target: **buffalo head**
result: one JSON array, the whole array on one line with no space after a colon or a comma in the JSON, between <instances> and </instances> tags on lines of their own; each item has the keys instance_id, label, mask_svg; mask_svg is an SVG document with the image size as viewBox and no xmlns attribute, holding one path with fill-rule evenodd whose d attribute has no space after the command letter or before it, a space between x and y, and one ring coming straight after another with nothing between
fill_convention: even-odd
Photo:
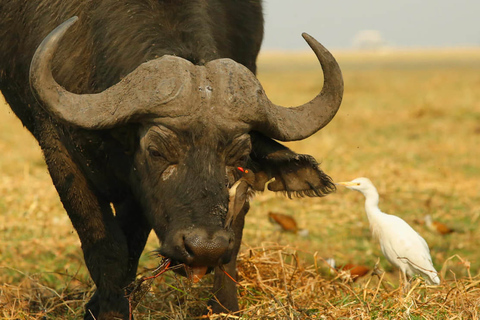
<instances>
[{"instance_id":1,"label":"buffalo head","mask_svg":"<svg viewBox=\"0 0 480 320\"><path fill-rule=\"evenodd\" d=\"M306 33L302 35L315 53L323 68L325 81L321 92L311 101L295 108L287 108L276 105L269 100L256 77L244 66L230 59L216 59L199 67L182 58L168 55L142 64L115 85L98 94L77 94L67 91L54 80L51 70L52 58L64 34L77 18L72 18L55 29L39 46L32 61L30 73L31 87L49 114L67 125L90 130L111 129L132 123L138 124L137 141L129 179L132 189L162 244L160 251L162 255L192 267L211 267L227 263L239 245L238 231L225 226L229 197L228 189L239 177L236 166L251 167L256 174L254 187L260 191L271 177L277 179L267 187L274 191L297 192L321 196L335 188L330 180L308 156L298 155L272 140L290 141L304 139L324 127L335 115L340 105L343 93L343 81L339 67L332 55L320 44ZM286 170L278 169L284 163ZM278 166L272 169L271 163Z\"/></svg>"}]
</instances>

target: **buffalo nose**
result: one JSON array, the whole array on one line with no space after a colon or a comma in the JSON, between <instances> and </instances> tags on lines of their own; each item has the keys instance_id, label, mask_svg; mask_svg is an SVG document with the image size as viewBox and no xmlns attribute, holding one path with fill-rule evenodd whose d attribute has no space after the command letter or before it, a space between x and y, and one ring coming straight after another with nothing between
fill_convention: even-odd
<instances>
[{"instance_id":1,"label":"buffalo nose","mask_svg":"<svg viewBox=\"0 0 480 320\"><path fill-rule=\"evenodd\" d=\"M233 248L233 236L224 230L218 230L212 233L208 233L205 229L196 229L184 234L183 239L183 243L185 250L189 256L186 260L189 260L189 264L203 266L215 266L215 265L227 263L230 258L231 251Z\"/></svg>"}]
</instances>

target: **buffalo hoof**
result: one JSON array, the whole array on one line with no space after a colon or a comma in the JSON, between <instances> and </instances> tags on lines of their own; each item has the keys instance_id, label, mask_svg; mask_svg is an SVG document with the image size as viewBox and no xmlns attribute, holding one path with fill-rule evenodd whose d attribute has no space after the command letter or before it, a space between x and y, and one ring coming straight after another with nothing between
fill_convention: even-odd
<instances>
[{"instance_id":1,"label":"buffalo hoof","mask_svg":"<svg viewBox=\"0 0 480 320\"><path fill-rule=\"evenodd\" d=\"M224 297L220 303L217 299L213 298L209 301L209 305L211 306L213 313L219 314L220 313L231 313L239 311L239 309L238 300L236 296L232 297Z\"/></svg>"},{"instance_id":2,"label":"buffalo hoof","mask_svg":"<svg viewBox=\"0 0 480 320\"><path fill-rule=\"evenodd\" d=\"M116 320L121 319L126 320L133 319L133 316L130 317L129 310L129 304L128 300L122 295L117 295L115 296L111 295L101 300L97 290L85 307L85 311L84 320Z\"/></svg>"}]
</instances>

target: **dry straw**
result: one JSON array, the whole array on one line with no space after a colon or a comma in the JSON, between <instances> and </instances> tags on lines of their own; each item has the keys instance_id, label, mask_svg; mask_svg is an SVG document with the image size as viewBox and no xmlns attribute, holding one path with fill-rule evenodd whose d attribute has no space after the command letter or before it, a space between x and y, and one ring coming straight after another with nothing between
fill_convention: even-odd
<instances>
[{"instance_id":1,"label":"dry straw","mask_svg":"<svg viewBox=\"0 0 480 320\"><path fill-rule=\"evenodd\" d=\"M344 317L390 319L417 317L424 319L478 319L480 299L480 280L479 276L458 279L452 274L454 280L444 280L439 287L427 286L421 278L416 278L411 281L408 291L401 286L396 286L385 280L384 273L378 270L373 272L354 283L348 272L331 272L329 266L315 254L310 257L315 259L314 265L306 265L300 254L293 248L270 243L258 247L248 248L240 254L238 262L238 287L241 311L237 313L215 315L210 312L207 304L211 279L194 285L184 278L177 277L167 272L150 283L151 287L147 294L143 296L133 314L140 319L200 319L204 318L219 319L339 319ZM5 284L1 286L0 317L4 319L73 319L81 316L84 303L93 292L89 283L81 283L74 276L64 274L65 288L60 291L45 286L33 276L24 275L24 280L17 286ZM462 263L464 268L468 270L468 262L458 256L453 256L445 262L443 269L448 270L447 264L453 261Z\"/></svg>"}]
</instances>

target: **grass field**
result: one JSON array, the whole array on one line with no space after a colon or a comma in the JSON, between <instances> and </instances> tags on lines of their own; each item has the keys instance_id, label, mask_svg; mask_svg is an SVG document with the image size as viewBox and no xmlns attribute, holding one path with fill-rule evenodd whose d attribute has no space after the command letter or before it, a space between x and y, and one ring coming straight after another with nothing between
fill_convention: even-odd
<instances>
[{"instance_id":1,"label":"grass field","mask_svg":"<svg viewBox=\"0 0 480 320\"><path fill-rule=\"evenodd\" d=\"M239 258L239 290L242 312L244 319L322 319L363 318L394 319L408 317L415 319L479 319L480 300L480 50L460 50L360 53L338 52L336 56L343 70L345 85L344 101L337 115L329 125L308 140L286 144L297 152L311 154L322 162L322 168L336 181L350 180L359 176L370 177L380 192L382 211L400 216L414 227L429 243L434 264L443 279L440 287L426 286L422 279L414 279L409 292L401 291L398 274L383 257L378 244L371 236L363 207L363 195L343 188L325 198L286 199L279 195L267 193L257 196L247 217L242 252ZM93 291L83 260L79 242L52 185L37 144L4 103L0 103L0 319L74 319L82 316L84 304ZM321 86L322 74L312 53L285 54L265 53L259 58L259 78L270 98L276 103L287 106L300 104L312 98ZM205 308L211 276L195 286L168 272L155 282L134 313L138 319L187 319L189 313L201 315ZM305 238L293 234L279 233L266 217L269 211L294 215L300 227L309 229L309 236ZM372 270L378 261L375 272L353 283L346 272L331 272L323 260L331 256L340 264L350 263L366 265ZM454 233L443 236L416 222L428 214L455 229ZM149 253L158 245L152 236L141 260L140 273L159 264Z\"/></svg>"}]
</instances>

